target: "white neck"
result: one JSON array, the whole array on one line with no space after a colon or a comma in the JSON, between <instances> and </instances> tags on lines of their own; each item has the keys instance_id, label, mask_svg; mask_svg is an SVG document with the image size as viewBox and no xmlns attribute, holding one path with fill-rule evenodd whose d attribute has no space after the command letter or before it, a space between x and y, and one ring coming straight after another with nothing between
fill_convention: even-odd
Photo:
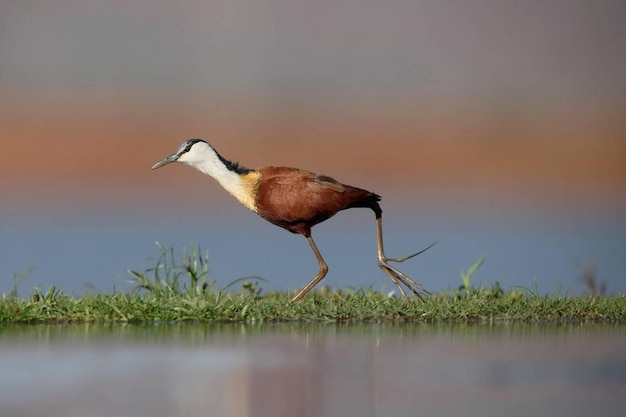
<instances>
[{"instance_id":1,"label":"white neck","mask_svg":"<svg viewBox=\"0 0 626 417\"><path fill-rule=\"evenodd\" d=\"M208 148L202 152L201 158L195 158L191 161L180 161L212 177L227 191L246 207L256 212L255 196L251 189L250 181L245 181L241 175L228 169L220 159L213 149Z\"/></svg>"}]
</instances>

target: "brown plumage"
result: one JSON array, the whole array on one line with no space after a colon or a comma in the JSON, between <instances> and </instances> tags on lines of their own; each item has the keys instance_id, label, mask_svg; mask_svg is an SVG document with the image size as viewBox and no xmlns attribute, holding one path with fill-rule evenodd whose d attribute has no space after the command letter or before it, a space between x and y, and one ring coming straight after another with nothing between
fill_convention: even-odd
<instances>
[{"instance_id":1,"label":"brown plumage","mask_svg":"<svg viewBox=\"0 0 626 417\"><path fill-rule=\"evenodd\" d=\"M261 176L258 187L256 201L258 214L265 219L274 224L290 231L307 237L311 237L311 227L333 216L339 211L355 207L369 207L376 211L380 210L378 203L380 196L365 190L342 184L330 177L294 168L268 166L257 169Z\"/></svg>"},{"instance_id":2,"label":"brown plumage","mask_svg":"<svg viewBox=\"0 0 626 417\"><path fill-rule=\"evenodd\" d=\"M319 263L319 273L294 297L293 302L301 299L326 275L328 268L311 235L311 227L326 220L342 210L358 207L370 208L374 211L376 218L378 265L390 278L403 295L407 296L402 284L423 301L423 294L431 294L419 284L393 266L388 262L403 262L429 249L432 245L418 252L403 258L387 258L384 253L382 233L382 211L379 204L381 196L366 190L343 184L328 176L315 174L301 169L269 166L256 169L248 169L225 159L206 142L199 139L192 139L183 143L176 152L155 164L151 169L155 169L172 162L179 162L189 165L214 178L230 193L244 205L268 221L289 231L306 237Z\"/></svg>"}]
</instances>

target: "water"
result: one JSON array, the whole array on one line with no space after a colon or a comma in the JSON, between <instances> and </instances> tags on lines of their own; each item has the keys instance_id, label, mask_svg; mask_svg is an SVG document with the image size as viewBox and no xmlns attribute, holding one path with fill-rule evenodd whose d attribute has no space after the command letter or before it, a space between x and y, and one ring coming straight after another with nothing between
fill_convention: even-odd
<instances>
[{"instance_id":1,"label":"water","mask_svg":"<svg viewBox=\"0 0 626 417\"><path fill-rule=\"evenodd\" d=\"M322 324L214 325L192 324L11 326L0 327L0 416L103 416L107 415L158 416L416 416L480 415L485 416L612 416L621 414L626 404L626 333L621 325L532 325L515 323L492 325L363 324L359 325Z\"/></svg>"},{"instance_id":2,"label":"water","mask_svg":"<svg viewBox=\"0 0 626 417\"><path fill-rule=\"evenodd\" d=\"M7 200L0 222L0 293L10 291L13 285L12 276L35 267L18 287L19 295L26 295L33 286L45 288L53 285L69 293L82 294L85 290L110 292L114 289L129 289L127 269L142 270L152 266L159 253L155 245L156 240L166 247L173 245L179 254L192 242L200 245L209 255L209 279L216 279L219 288L243 276L260 276L268 281L260 284L266 290L294 290L305 285L317 272L317 262L305 239L269 224L239 205L223 193L214 198L224 197L224 205L210 197L210 206L201 209L183 200L177 207L166 207L158 201L147 199L142 206L118 207L119 202L90 206L79 203L55 209L45 205L34 207ZM606 283L609 292L620 295L626 291L626 220L616 205L609 213L596 207L582 211L513 209L498 207L486 209L469 208L459 200L433 207L414 202L385 205L384 222L385 245L388 256L404 256L436 241L440 242L426 253L402 265L401 269L432 291L455 288L461 283L459 271L466 270L484 255L487 260L471 280L474 285L500 282L505 289L518 286L540 291L579 294L585 290L583 271L586 263L596 261L597 281ZM376 264L375 228L372 212L364 209L355 209L341 214L313 228L314 237L331 270L322 283L337 288L372 286L377 289L394 290L392 284ZM207 206L207 198L201 198L202 206ZM391 197L391 203L403 200Z\"/></svg>"}]
</instances>

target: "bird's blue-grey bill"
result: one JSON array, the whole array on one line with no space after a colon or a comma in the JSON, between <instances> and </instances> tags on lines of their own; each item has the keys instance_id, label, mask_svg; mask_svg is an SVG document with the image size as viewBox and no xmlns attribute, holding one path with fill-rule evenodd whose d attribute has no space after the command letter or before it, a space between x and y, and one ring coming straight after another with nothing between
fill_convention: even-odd
<instances>
[{"instance_id":1,"label":"bird's blue-grey bill","mask_svg":"<svg viewBox=\"0 0 626 417\"><path fill-rule=\"evenodd\" d=\"M169 163L174 162L177 160L177 155L171 155L153 165L151 169L153 170L161 167Z\"/></svg>"}]
</instances>

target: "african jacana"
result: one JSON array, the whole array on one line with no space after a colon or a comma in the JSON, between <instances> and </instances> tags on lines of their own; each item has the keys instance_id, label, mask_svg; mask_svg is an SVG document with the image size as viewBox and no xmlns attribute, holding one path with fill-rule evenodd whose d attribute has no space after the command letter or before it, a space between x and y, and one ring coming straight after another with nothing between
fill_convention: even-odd
<instances>
[{"instance_id":1,"label":"african jacana","mask_svg":"<svg viewBox=\"0 0 626 417\"><path fill-rule=\"evenodd\" d=\"M326 275L328 268L311 235L311 227L333 216L339 211L355 207L363 207L372 209L376 217L378 264L404 296L408 296L400 284L404 285L423 301L423 294L430 294L422 286L387 262L403 262L429 249L432 245L418 252L403 258L389 258L384 255L382 229L382 211L379 204L381 197L373 192L343 184L328 176L316 174L296 168L267 166L256 169L246 168L221 156L211 145L200 139L190 139L182 144L176 152L156 163L151 169L156 169L172 162L179 162L190 166L214 178L219 184L242 204L268 221L289 231L306 237L319 263L319 272L291 301L296 301L302 298Z\"/></svg>"}]
</instances>

